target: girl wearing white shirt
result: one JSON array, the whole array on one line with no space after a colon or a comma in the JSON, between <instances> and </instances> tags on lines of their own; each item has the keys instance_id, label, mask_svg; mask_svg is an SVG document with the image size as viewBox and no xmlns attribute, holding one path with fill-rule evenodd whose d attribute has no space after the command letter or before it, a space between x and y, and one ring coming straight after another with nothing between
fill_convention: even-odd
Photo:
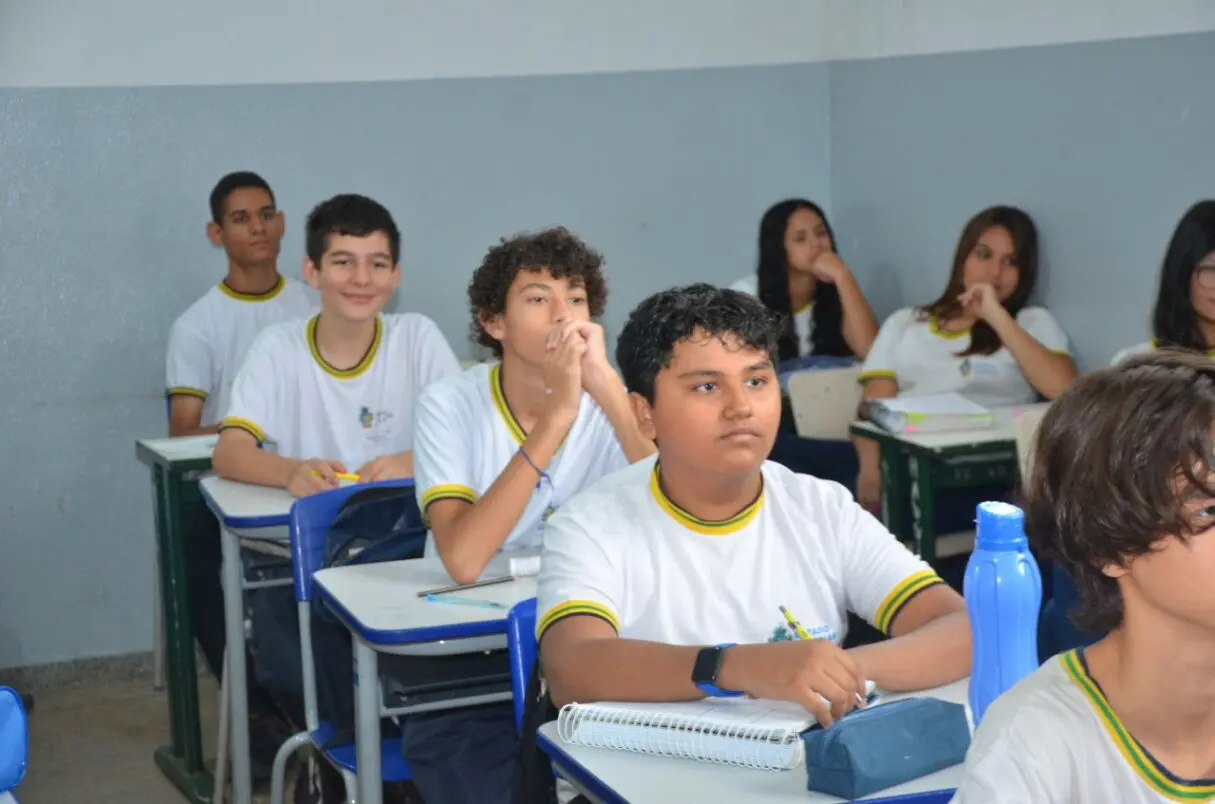
<instances>
[{"instance_id":1,"label":"girl wearing white shirt","mask_svg":"<svg viewBox=\"0 0 1215 804\"><path fill-rule=\"evenodd\" d=\"M959 240L948 285L938 300L924 306L899 310L884 323L860 373L866 400L957 391L990 408L1033 402L1039 395L1052 400L1068 387L1077 373L1063 330L1045 308L1026 306L1037 279L1038 238L1034 223L1026 213L1014 207L998 206L981 211L968 222ZM862 505L875 506L880 500L880 462L877 442L859 438L856 443L860 467L856 493Z\"/></svg>"},{"instance_id":2,"label":"girl wearing white shirt","mask_svg":"<svg viewBox=\"0 0 1215 804\"><path fill-rule=\"evenodd\" d=\"M849 268L838 256L833 233L824 212L817 204L805 199L790 199L774 204L764 215L760 223L758 268L755 273L736 282L731 288L758 296L767 308L787 318L778 346L778 364L803 356L852 357L865 358L878 331L877 320Z\"/></svg>"},{"instance_id":3,"label":"girl wearing white shirt","mask_svg":"<svg viewBox=\"0 0 1215 804\"><path fill-rule=\"evenodd\" d=\"M1147 352L1165 346L1202 352L1215 358L1215 200L1204 200L1193 205L1178 222L1171 239L1161 268L1159 288L1152 319L1153 340L1120 350L1111 361L1116 365L1131 355Z\"/></svg>"}]
</instances>

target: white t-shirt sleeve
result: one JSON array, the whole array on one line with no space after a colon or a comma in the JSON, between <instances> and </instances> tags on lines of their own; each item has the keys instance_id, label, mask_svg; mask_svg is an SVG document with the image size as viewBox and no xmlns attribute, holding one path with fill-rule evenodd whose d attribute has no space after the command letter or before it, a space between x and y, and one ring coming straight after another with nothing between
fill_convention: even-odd
<instances>
[{"instance_id":1,"label":"white t-shirt sleeve","mask_svg":"<svg viewBox=\"0 0 1215 804\"><path fill-rule=\"evenodd\" d=\"M599 617L619 632L623 589L623 565L617 548L621 542L605 532L602 522L594 522L590 515L592 506L576 504L562 507L549 519L545 530L540 574L538 579L536 636L538 640L550 626L567 617L584 615Z\"/></svg>"},{"instance_id":2,"label":"white t-shirt sleeve","mask_svg":"<svg viewBox=\"0 0 1215 804\"><path fill-rule=\"evenodd\" d=\"M235 428L244 430L254 436L259 443L276 440L282 406L281 401L281 366L284 356L276 354L274 332L264 330L253 341L237 374L233 385L227 413L220 425L221 430Z\"/></svg>"},{"instance_id":3,"label":"white t-shirt sleeve","mask_svg":"<svg viewBox=\"0 0 1215 804\"><path fill-rule=\"evenodd\" d=\"M731 285L729 289L756 296L758 295L758 282L756 274L752 274L738 280Z\"/></svg>"},{"instance_id":4,"label":"white t-shirt sleeve","mask_svg":"<svg viewBox=\"0 0 1215 804\"><path fill-rule=\"evenodd\" d=\"M1066 333L1056 320L1047 309L1040 307L1023 308L1018 314L1017 319L1018 324L1029 334L1046 348L1052 352L1060 354L1069 354L1069 345Z\"/></svg>"},{"instance_id":5,"label":"white t-shirt sleeve","mask_svg":"<svg viewBox=\"0 0 1215 804\"><path fill-rule=\"evenodd\" d=\"M841 563L841 579L846 607L885 633L889 633L890 626L904 607L918 592L944 582L929 565L906 548L871 514L852 500L843 487L832 485L838 500L827 502L838 506L837 528L833 538L837 541Z\"/></svg>"},{"instance_id":6,"label":"white t-shirt sleeve","mask_svg":"<svg viewBox=\"0 0 1215 804\"><path fill-rule=\"evenodd\" d=\"M420 321L415 334L418 340L417 346L419 391L438 380L461 373L460 365L450 345L436 324L429 317L419 316Z\"/></svg>"},{"instance_id":7,"label":"white t-shirt sleeve","mask_svg":"<svg viewBox=\"0 0 1215 804\"><path fill-rule=\"evenodd\" d=\"M213 348L199 332L178 318L171 327L168 342L166 365L166 388L169 395L187 395L205 399L217 391L213 386L215 371Z\"/></svg>"},{"instance_id":8,"label":"white t-shirt sleeve","mask_svg":"<svg viewBox=\"0 0 1215 804\"><path fill-rule=\"evenodd\" d=\"M903 308L890 315L881 326L864 362L859 378L861 383L874 378L897 380L894 360L896 349L914 312L913 308Z\"/></svg>"},{"instance_id":9,"label":"white t-shirt sleeve","mask_svg":"<svg viewBox=\"0 0 1215 804\"><path fill-rule=\"evenodd\" d=\"M429 386L423 390L418 402L413 438L415 484L419 507L425 519L429 505L441 499L457 499L474 504L478 498L473 462L472 447L468 440L472 431L466 407L453 391L451 383L440 382Z\"/></svg>"},{"instance_id":10,"label":"white t-shirt sleeve","mask_svg":"<svg viewBox=\"0 0 1215 804\"><path fill-rule=\"evenodd\" d=\"M986 712L966 756L963 777L952 803L959 804L1068 804L1077 800L1073 786L1072 756L1066 743L1066 722L1059 722L1058 717L1042 712L1031 703L1026 707L1015 688L1004 694L1007 700L997 700Z\"/></svg>"}]
</instances>

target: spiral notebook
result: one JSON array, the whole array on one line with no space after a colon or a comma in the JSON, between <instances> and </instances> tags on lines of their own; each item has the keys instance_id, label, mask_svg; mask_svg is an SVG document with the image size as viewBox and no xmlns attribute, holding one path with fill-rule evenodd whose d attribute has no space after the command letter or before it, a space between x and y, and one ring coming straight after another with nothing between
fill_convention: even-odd
<instances>
[{"instance_id":1,"label":"spiral notebook","mask_svg":"<svg viewBox=\"0 0 1215 804\"><path fill-rule=\"evenodd\" d=\"M737 697L733 698L707 698L700 701L671 703L623 703L567 704L558 715L558 734L563 741L573 744L768 770L794 769L804 761L804 748L800 734L815 725L815 718L798 703ZM867 690L872 701L874 683L867 681Z\"/></svg>"}]
</instances>

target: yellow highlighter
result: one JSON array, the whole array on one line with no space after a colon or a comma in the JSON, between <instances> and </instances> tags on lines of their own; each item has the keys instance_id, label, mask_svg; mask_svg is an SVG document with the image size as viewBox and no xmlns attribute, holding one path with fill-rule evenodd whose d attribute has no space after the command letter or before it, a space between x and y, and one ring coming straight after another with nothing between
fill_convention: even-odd
<instances>
[{"instance_id":1,"label":"yellow highlighter","mask_svg":"<svg viewBox=\"0 0 1215 804\"><path fill-rule=\"evenodd\" d=\"M809 640L813 638L810 635L785 606L781 605L780 610L792 628L798 639L803 640Z\"/></svg>"},{"instance_id":2,"label":"yellow highlighter","mask_svg":"<svg viewBox=\"0 0 1215 804\"><path fill-rule=\"evenodd\" d=\"M335 476L337 479L356 483L360 481L360 477L358 474L348 473L336 473ZM320 472L313 470L312 474L318 477L322 476Z\"/></svg>"}]
</instances>

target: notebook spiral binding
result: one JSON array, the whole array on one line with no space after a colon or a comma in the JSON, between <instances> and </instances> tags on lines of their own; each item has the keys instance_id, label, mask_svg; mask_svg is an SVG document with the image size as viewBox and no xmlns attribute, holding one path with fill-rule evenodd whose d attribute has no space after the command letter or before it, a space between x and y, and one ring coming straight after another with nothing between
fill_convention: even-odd
<instances>
[{"instance_id":1,"label":"notebook spiral binding","mask_svg":"<svg viewBox=\"0 0 1215 804\"><path fill-rule=\"evenodd\" d=\"M804 761L803 745L799 733L769 727L714 724L699 718L632 710L602 710L590 705L568 704L560 710L557 729L559 737L567 743L667 757L688 759L762 770L788 770Z\"/></svg>"}]
</instances>

